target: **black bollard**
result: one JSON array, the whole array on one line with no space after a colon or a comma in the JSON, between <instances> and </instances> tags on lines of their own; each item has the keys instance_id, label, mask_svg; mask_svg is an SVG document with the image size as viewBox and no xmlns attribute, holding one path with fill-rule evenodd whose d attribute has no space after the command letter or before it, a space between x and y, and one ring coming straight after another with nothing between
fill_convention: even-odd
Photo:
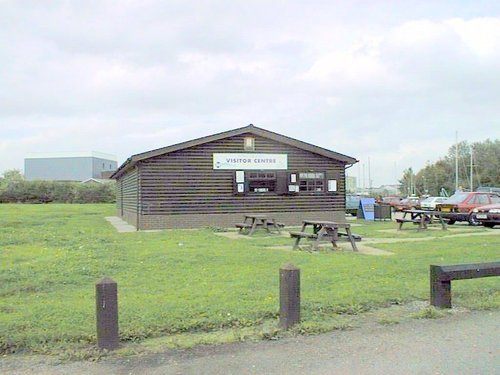
<instances>
[{"instance_id":1,"label":"black bollard","mask_svg":"<svg viewBox=\"0 0 500 375\"><path fill-rule=\"evenodd\" d=\"M96 283L96 317L97 339L98 348L110 350L116 349L119 345L118 318L117 283L109 278L105 277Z\"/></svg>"},{"instance_id":2,"label":"black bollard","mask_svg":"<svg viewBox=\"0 0 500 375\"><path fill-rule=\"evenodd\" d=\"M280 269L280 325L283 329L287 329L300 321L300 269L289 263L284 265Z\"/></svg>"}]
</instances>

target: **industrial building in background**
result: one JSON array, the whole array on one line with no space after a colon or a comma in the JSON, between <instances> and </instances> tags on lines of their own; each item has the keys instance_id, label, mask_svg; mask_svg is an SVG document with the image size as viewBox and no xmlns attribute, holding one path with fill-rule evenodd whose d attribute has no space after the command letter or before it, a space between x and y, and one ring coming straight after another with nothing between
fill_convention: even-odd
<instances>
[{"instance_id":1,"label":"industrial building in background","mask_svg":"<svg viewBox=\"0 0 500 375\"><path fill-rule=\"evenodd\" d=\"M117 168L117 163L116 156L99 152L91 151L89 152L42 153L31 153L24 159L24 173L26 180L46 180L69 181L84 181L90 179L107 179Z\"/></svg>"}]
</instances>

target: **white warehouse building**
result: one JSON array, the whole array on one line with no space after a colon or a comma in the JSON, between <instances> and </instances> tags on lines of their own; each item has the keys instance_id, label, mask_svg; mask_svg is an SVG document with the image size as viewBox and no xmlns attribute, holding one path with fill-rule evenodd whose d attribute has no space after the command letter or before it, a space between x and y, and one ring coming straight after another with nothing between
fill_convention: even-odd
<instances>
[{"instance_id":1,"label":"white warehouse building","mask_svg":"<svg viewBox=\"0 0 500 375\"><path fill-rule=\"evenodd\" d=\"M91 151L89 152L42 153L32 153L28 154L24 161L24 175L27 180L47 180L70 181L83 181L91 178L98 179L105 178L117 169L117 163L116 156L99 152Z\"/></svg>"}]
</instances>

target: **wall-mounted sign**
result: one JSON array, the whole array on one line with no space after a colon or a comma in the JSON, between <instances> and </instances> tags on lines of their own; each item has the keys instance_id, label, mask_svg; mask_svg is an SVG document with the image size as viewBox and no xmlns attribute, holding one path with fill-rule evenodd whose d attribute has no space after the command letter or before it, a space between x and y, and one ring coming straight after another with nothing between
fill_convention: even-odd
<instances>
[{"instance_id":1,"label":"wall-mounted sign","mask_svg":"<svg viewBox=\"0 0 500 375\"><path fill-rule=\"evenodd\" d=\"M231 170L235 169L240 170L288 170L287 159L287 154L267 154L245 153L213 153L213 169L227 169Z\"/></svg>"}]
</instances>

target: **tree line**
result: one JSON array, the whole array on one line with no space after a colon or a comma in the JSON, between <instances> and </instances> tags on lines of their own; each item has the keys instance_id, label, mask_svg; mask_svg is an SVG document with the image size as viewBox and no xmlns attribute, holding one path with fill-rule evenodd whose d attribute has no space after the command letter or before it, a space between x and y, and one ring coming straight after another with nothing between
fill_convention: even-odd
<instances>
[{"instance_id":1,"label":"tree line","mask_svg":"<svg viewBox=\"0 0 500 375\"><path fill-rule=\"evenodd\" d=\"M435 162L427 165L415 174L411 168L406 169L400 182L400 190L403 195L409 195L413 193L417 195L421 195L428 194L432 196L437 196L442 192L446 192L451 195L455 190L455 177L456 159L458 162L458 186L464 190L470 190L471 184L471 153L472 155L472 191L481 186L500 187L500 140L491 140L487 139L486 141L468 144L465 140L449 148L447 155ZM455 157L458 150L458 158Z\"/></svg>"},{"instance_id":2,"label":"tree line","mask_svg":"<svg viewBox=\"0 0 500 375\"><path fill-rule=\"evenodd\" d=\"M0 180L0 203L106 203L111 203L115 202L116 196L115 185L114 181L103 183L90 183L84 184L77 182L49 181L42 180L32 181L26 181L19 170L11 170L4 173Z\"/></svg>"}]
</instances>

